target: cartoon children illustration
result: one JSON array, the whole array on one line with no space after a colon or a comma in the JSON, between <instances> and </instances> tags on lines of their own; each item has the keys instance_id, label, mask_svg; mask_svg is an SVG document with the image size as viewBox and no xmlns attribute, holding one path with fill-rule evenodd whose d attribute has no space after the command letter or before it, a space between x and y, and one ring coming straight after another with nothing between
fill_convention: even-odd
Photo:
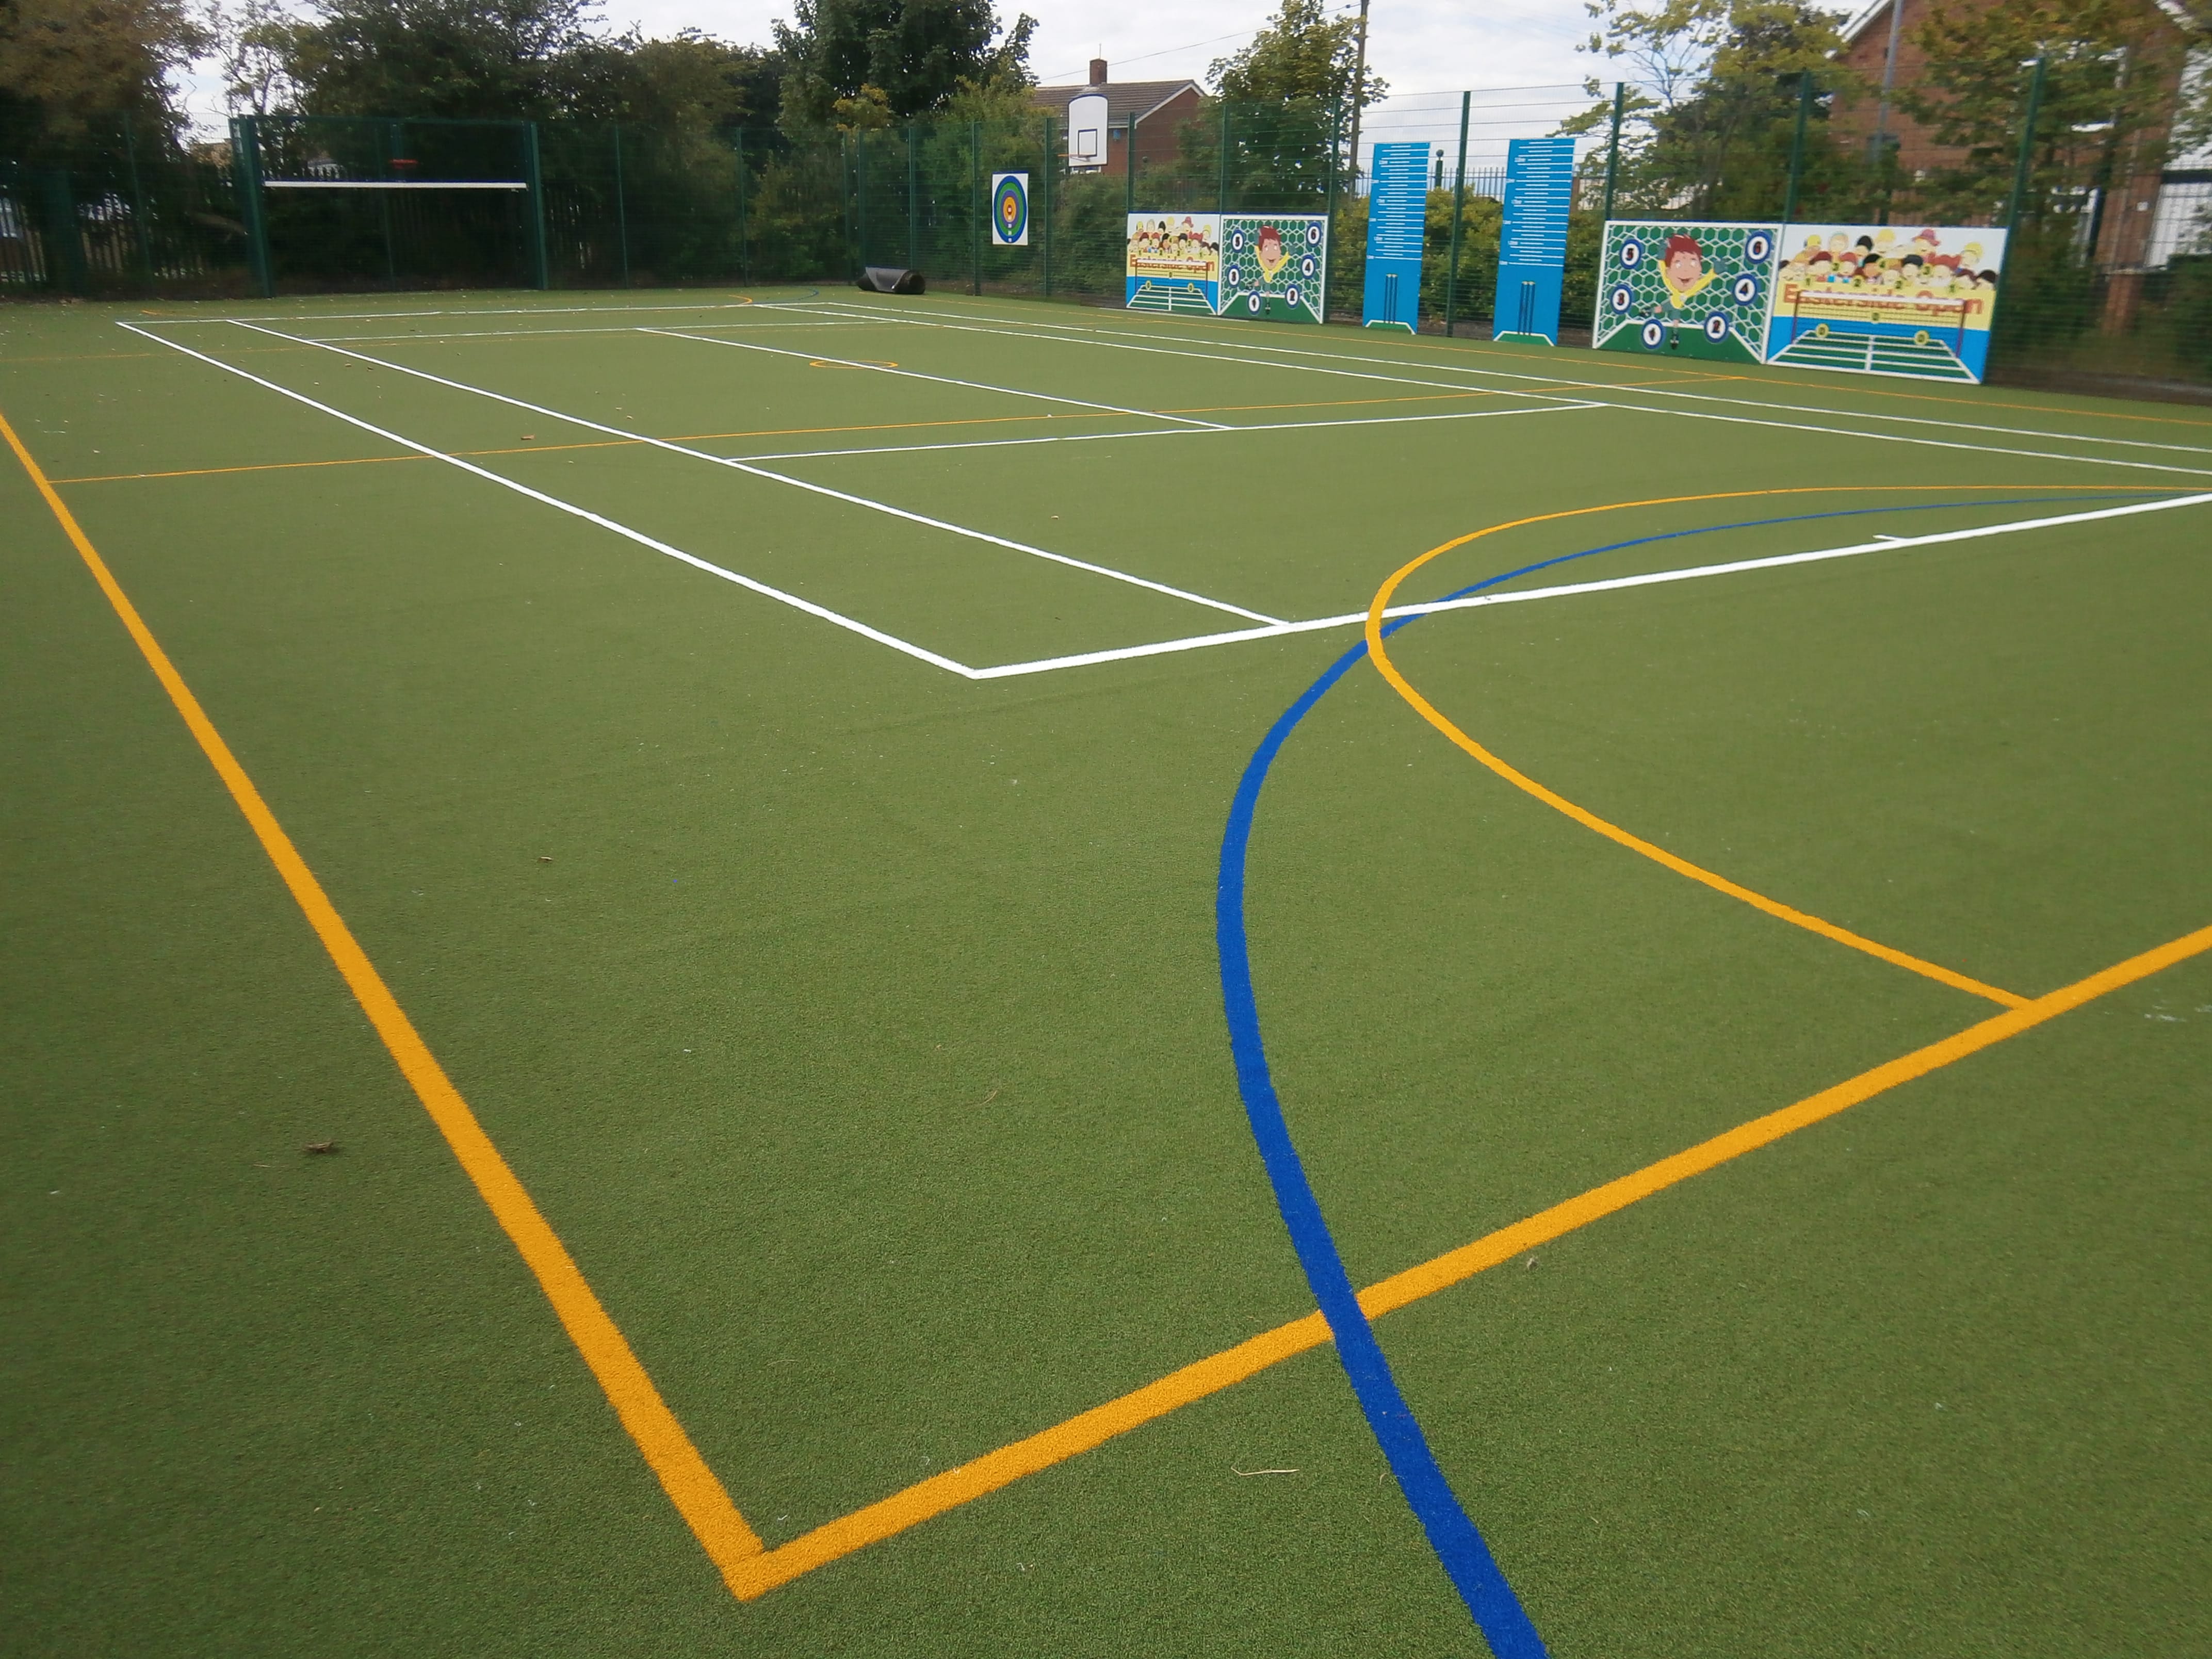
<instances>
[{"instance_id":1,"label":"cartoon children illustration","mask_svg":"<svg viewBox=\"0 0 2212 1659\"><path fill-rule=\"evenodd\" d=\"M1255 257L1263 281L1271 284L1290 260L1290 254L1284 247L1279 227L1264 224L1259 231Z\"/></svg>"},{"instance_id":2,"label":"cartoon children illustration","mask_svg":"<svg viewBox=\"0 0 2212 1659\"><path fill-rule=\"evenodd\" d=\"M1678 310L1714 281L1717 273L1705 268L1701 246L1692 236L1677 234L1668 238L1663 252L1661 275L1667 289L1669 305Z\"/></svg>"}]
</instances>

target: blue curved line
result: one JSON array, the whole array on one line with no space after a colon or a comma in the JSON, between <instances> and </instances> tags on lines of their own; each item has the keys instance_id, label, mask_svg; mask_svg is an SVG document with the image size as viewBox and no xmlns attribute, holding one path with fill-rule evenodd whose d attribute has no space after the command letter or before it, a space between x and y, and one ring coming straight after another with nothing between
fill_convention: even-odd
<instances>
[{"instance_id":1,"label":"blue curved line","mask_svg":"<svg viewBox=\"0 0 2212 1659\"><path fill-rule=\"evenodd\" d=\"M1371 1431L1440 1563L1498 1659L1546 1659L1545 1645L1470 1516L1457 1499L1401 1392L1363 1310L1293 1142L1270 1075L1252 980L1244 909L1248 844L1262 788L1275 757L1304 718L1368 653L1364 639L1331 664L1273 724L1248 762L1233 798L1222 842L1217 885L1217 941L1225 1017L1240 1092L1260 1156L1307 1281L1330 1328L1340 1363ZM1456 599L1554 565L1650 543L1729 530L1877 513L2108 499L2101 495L1905 504L1793 515L1658 533L1550 558L1487 578L1447 596ZM1381 630L1386 637L1420 619L1418 616L1395 619Z\"/></svg>"}]
</instances>

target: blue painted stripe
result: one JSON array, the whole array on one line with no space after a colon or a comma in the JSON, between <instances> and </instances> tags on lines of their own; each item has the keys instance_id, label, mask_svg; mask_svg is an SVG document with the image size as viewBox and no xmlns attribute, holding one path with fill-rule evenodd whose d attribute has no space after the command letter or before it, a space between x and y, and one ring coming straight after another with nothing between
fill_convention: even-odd
<instances>
[{"instance_id":1,"label":"blue painted stripe","mask_svg":"<svg viewBox=\"0 0 2212 1659\"><path fill-rule=\"evenodd\" d=\"M1274 759L1303 719L1368 653L1364 640L1336 659L1273 724L1249 761L1232 800L1222 843L1217 884L1217 941L1225 1017L1240 1091L1261 1160L1308 1283L1331 1329L1340 1361L1375 1437L1440 1563L1498 1659L1545 1659L1545 1645L1470 1516L1457 1499L1401 1392L1358 1298L1287 1127L1270 1074L1252 981L1244 911L1248 845L1261 791ZM1492 576L1447 596L1457 599L1552 566L1650 543L1729 530L1879 513L2040 503L2054 498L2018 498L2004 501L1909 504L1793 515L1658 533L1550 558ZM1393 620L1382 630L1388 637L1420 618ZM2110 498L2069 496L2068 501Z\"/></svg>"}]
</instances>

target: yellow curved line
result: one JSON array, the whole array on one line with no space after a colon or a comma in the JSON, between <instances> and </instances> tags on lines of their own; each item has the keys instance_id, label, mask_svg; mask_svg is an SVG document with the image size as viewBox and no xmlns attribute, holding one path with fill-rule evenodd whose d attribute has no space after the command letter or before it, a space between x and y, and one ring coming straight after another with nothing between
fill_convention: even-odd
<instances>
[{"instance_id":1,"label":"yellow curved line","mask_svg":"<svg viewBox=\"0 0 2212 1659\"><path fill-rule=\"evenodd\" d=\"M2014 489L2019 485L1926 486L1814 486L1705 493L1578 507L1505 521L1456 538L1426 551L1398 569L1378 589L1369 608L1364 631L1370 655L1381 674L1415 711L1462 750L1504 779L1577 822L1664 866L1790 923L1947 985L2013 1009L2027 1006L2030 1000L1866 938L1742 886L1676 855L1599 817L1533 780L1482 746L1443 714L1403 677L1386 651L1382 631L1383 613L1405 579L1439 556L1485 537L1529 525L1604 512L1680 503L1809 493L1904 492L1960 489Z\"/></svg>"}]
</instances>

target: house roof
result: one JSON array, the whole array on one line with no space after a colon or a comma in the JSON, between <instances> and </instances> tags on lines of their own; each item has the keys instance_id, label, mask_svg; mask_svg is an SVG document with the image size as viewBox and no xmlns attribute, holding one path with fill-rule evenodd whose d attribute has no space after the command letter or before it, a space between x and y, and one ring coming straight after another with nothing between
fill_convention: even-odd
<instances>
[{"instance_id":1,"label":"house roof","mask_svg":"<svg viewBox=\"0 0 2212 1659\"><path fill-rule=\"evenodd\" d=\"M1082 85L1036 88L1032 94L1032 106L1065 112L1073 99L1087 92L1101 91L1108 97L1109 122L1118 126L1133 116L1141 121L1187 90L1203 97L1203 89L1195 81L1182 80L1109 82L1098 87Z\"/></svg>"}]
</instances>

